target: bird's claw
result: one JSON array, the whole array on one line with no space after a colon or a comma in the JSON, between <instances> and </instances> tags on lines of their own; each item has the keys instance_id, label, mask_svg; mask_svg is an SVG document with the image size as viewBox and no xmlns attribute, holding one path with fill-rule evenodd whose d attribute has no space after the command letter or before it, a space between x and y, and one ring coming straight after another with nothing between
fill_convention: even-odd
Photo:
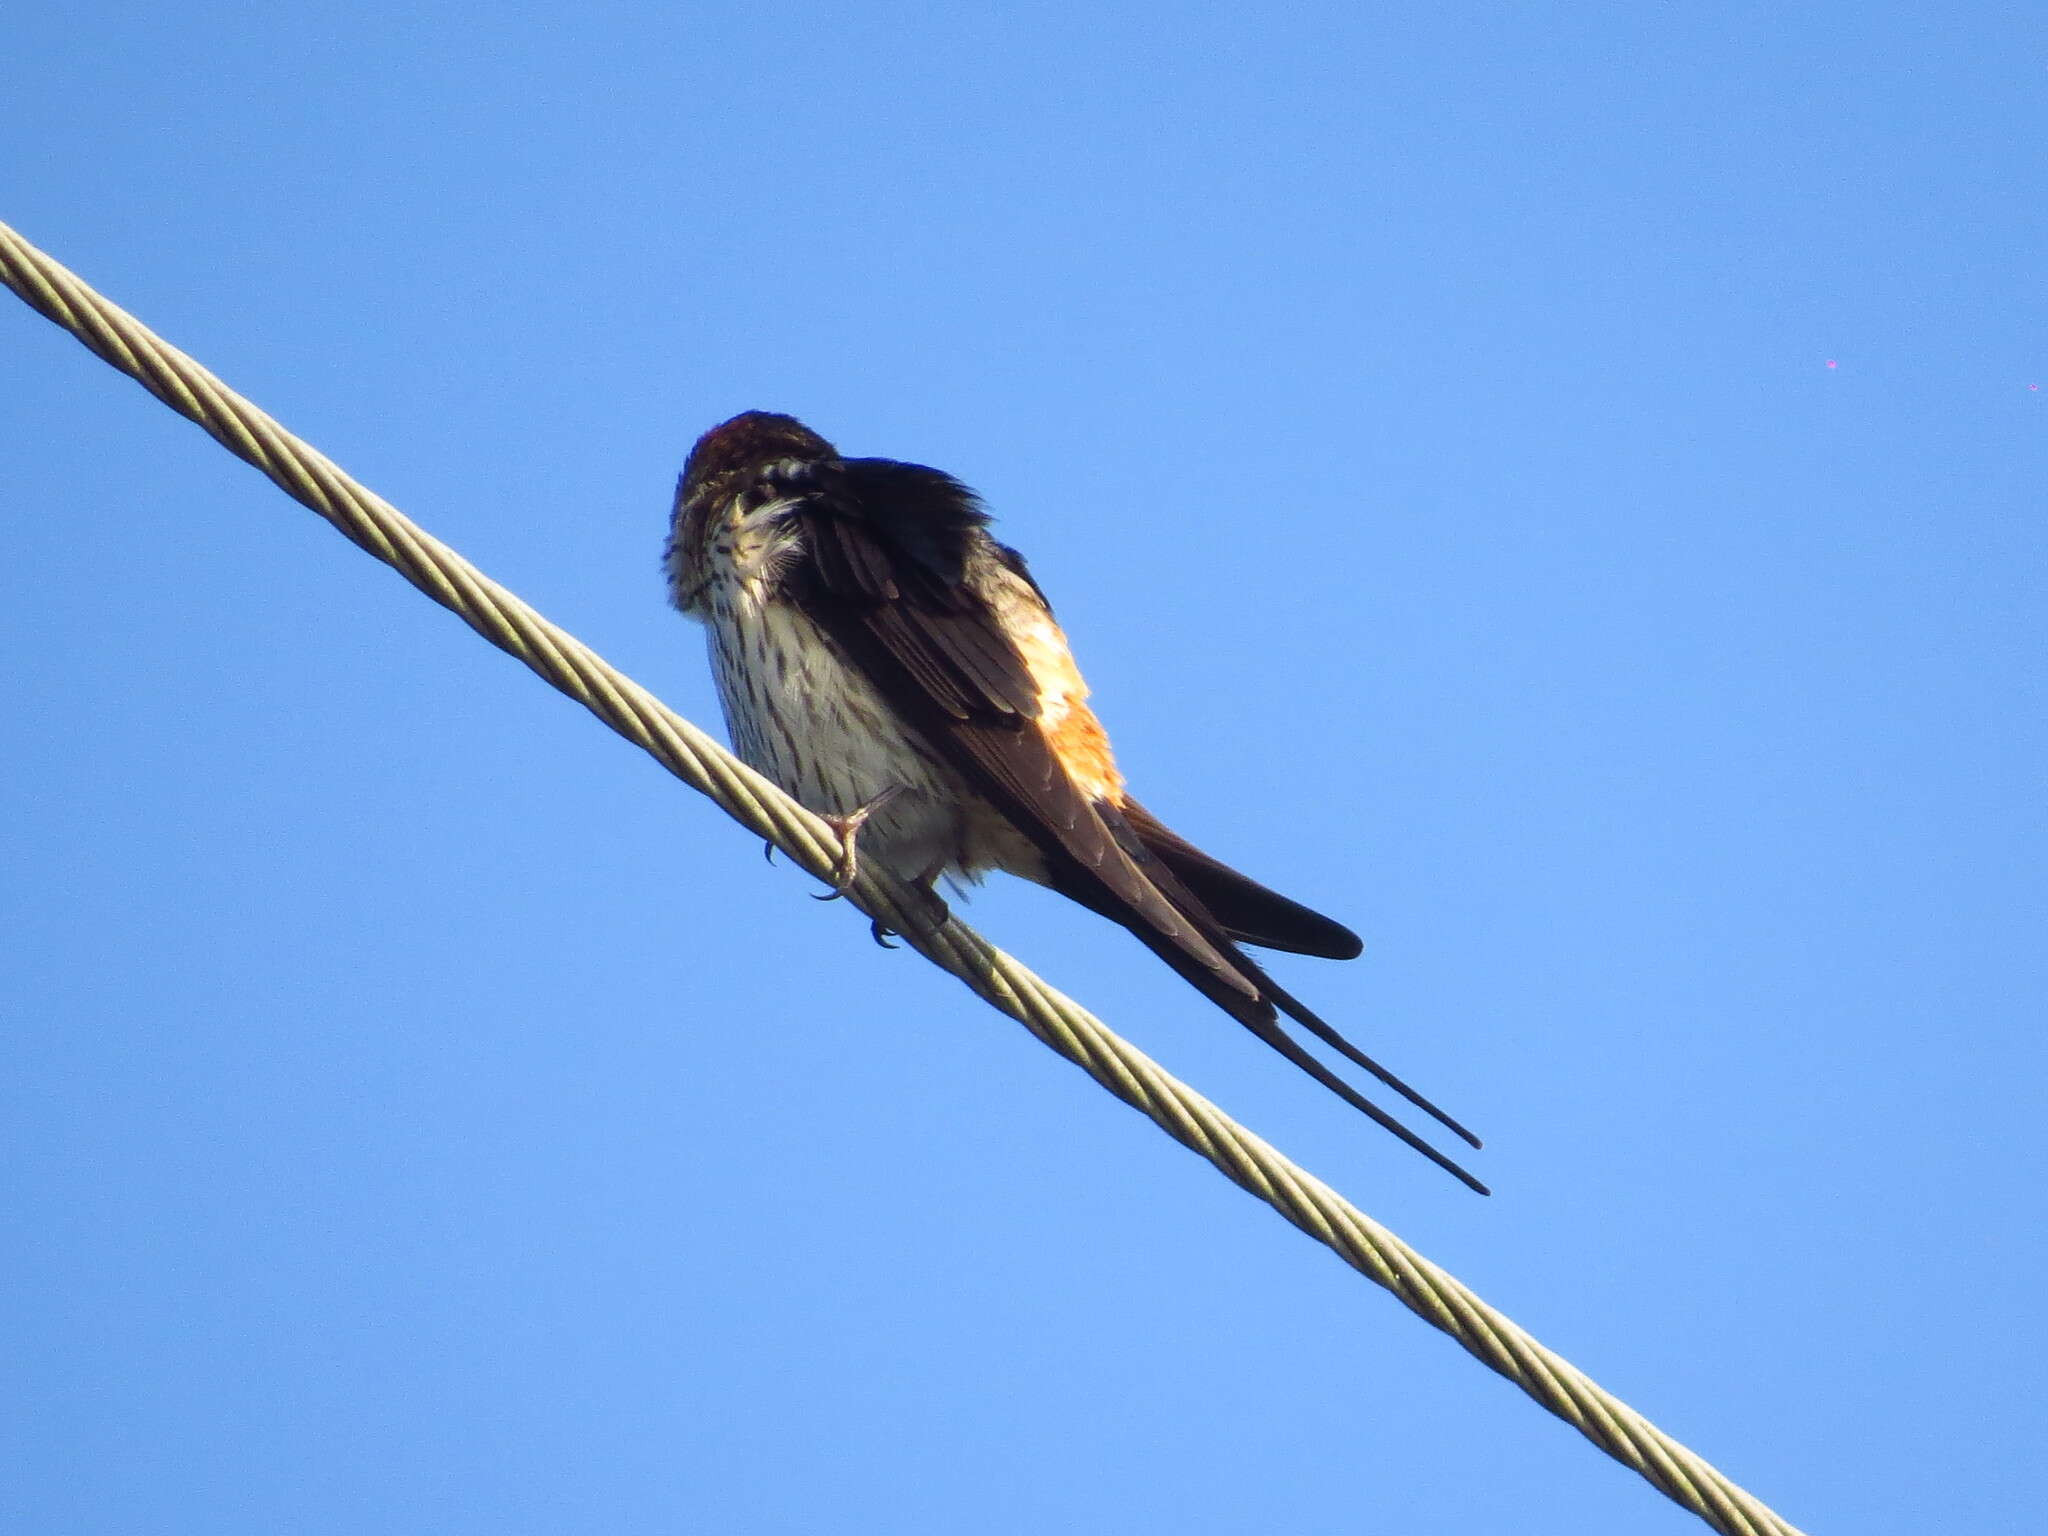
<instances>
[{"instance_id":1,"label":"bird's claw","mask_svg":"<svg viewBox=\"0 0 2048 1536\"><path fill-rule=\"evenodd\" d=\"M861 828L870 816L887 806L905 791L904 786L894 785L883 790L852 812L844 814L828 814L821 817L841 838L841 851L833 870L831 891L813 898L822 901L836 900L847 895L857 881L859 872L858 839Z\"/></svg>"},{"instance_id":2,"label":"bird's claw","mask_svg":"<svg viewBox=\"0 0 2048 1536\"><path fill-rule=\"evenodd\" d=\"M850 892L859 876L858 839L862 826L873 814L887 806L905 791L903 786L890 786L852 812L844 814L827 814L820 816L841 837L841 851L832 871L832 889L823 893L813 893L813 900L830 901L841 899ZM898 934L879 919L873 919L870 927L871 935L878 946L892 950L902 947L890 941Z\"/></svg>"}]
</instances>

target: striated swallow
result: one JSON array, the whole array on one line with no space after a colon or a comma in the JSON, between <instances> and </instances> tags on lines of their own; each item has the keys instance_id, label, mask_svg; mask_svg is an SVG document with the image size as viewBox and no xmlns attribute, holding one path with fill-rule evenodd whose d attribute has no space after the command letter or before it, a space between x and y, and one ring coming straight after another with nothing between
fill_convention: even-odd
<instances>
[{"instance_id":1,"label":"striated swallow","mask_svg":"<svg viewBox=\"0 0 2048 1536\"><path fill-rule=\"evenodd\" d=\"M675 605L706 624L713 671L737 754L842 833L841 890L864 859L927 891L940 876L971 882L993 868L1040 883L1122 925L1204 995L1310 1076L1478 1192L1486 1188L1314 1057L1278 1023L1283 1014L1476 1148L1480 1142L1281 988L1240 945L1348 960L1363 947L1353 932L1228 868L1167 829L1127 792L1062 631L1020 556L991 537L978 497L953 477L930 467L878 458L847 458L789 415L748 411L705 433L692 450L678 488L665 564Z\"/></svg>"}]
</instances>

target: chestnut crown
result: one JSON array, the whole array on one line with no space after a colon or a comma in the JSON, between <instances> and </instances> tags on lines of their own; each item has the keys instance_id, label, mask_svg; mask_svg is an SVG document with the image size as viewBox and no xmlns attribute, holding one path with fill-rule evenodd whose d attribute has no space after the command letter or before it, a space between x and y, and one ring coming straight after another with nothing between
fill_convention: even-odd
<instances>
[{"instance_id":1,"label":"chestnut crown","mask_svg":"<svg viewBox=\"0 0 2048 1536\"><path fill-rule=\"evenodd\" d=\"M838 457L833 445L790 415L748 410L704 432L693 448L684 468L682 490L685 496L718 477L786 459L815 460Z\"/></svg>"}]
</instances>

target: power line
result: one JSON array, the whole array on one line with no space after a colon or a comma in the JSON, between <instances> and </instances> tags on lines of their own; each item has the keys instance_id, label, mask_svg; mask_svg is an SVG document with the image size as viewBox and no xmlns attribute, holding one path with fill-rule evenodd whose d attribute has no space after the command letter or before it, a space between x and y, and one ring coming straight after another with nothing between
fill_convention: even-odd
<instances>
[{"instance_id":1,"label":"power line","mask_svg":"<svg viewBox=\"0 0 2048 1536\"><path fill-rule=\"evenodd\" d=\"M927 899L867 862L848 894L852 904L942 968L1307 1233L1616 1459L1726 1536L1801 1536L1796 1528L1556 1355L1331 1189L1177 1080L1090 1014L953 917L933 928ZM517 659L822 880L830 878L839 850L831 828L572 636L555 626L189 358L0 222L0 278L26 303L193 422L495 645Z\"/></svg>"}]
</instances>

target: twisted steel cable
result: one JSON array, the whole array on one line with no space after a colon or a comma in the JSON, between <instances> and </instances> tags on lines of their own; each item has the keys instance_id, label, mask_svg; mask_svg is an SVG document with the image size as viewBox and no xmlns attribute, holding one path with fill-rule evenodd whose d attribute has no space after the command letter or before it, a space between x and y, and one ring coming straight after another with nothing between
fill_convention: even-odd
<instances>
[{"instance_id":1,"label":"twisted steel cable","mask_svg":"<svg viewBox=\"0 0 2048 1536\"><path fill-rule=\"evenodd\" d=\"M1728 1536L1801 1536L1796 1528L1545 1347L1334 1191L1172 1076L1090 1014L954 917L933 928L923 896L867 863L848 896L855 907L900 934L909 944L1295 1225L1670 1498ZM820 879L828 879L839 845L831 828L597 655L358 483L332 462L1 223L0 278L25 302L212 436L502 650L513 656Z\"/></svg>"}]
</instances>

